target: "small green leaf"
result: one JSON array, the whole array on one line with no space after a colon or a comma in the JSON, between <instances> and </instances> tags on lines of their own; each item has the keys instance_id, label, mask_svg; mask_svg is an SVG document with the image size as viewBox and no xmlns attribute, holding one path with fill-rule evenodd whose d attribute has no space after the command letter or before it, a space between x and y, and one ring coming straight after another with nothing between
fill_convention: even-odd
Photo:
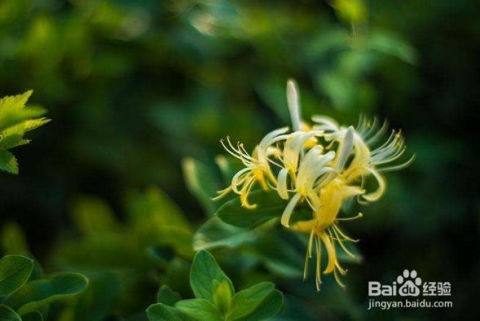
<instances>
[{"instance_id":1,"label":"small green leaf","mask_svg":"<svg viewBox=\"0 0 480 321\"><path fill-rule=\"evenodd\" d=\"M189 257L193 256L192 240L193 234L191 226L181 210L164 192L157 188L150 188L146 193L131 193L128 198L129 216L130 223L133 227L135 234L146 247L150 246L169 245L173 247L178 253L185 257Z\"/></svg>"},{"instance_id":2,"label":"small green leaf","mask_svg":"<svg viewBox=\"0 0 480 321\"><path fill-rule=\"evenodd\" d=\"M27 132L31 131L48 123L52 120L49 119L44 117L40 117L42 118L32 119L26 120L23 124L23 129L26 133ZM39 110L41 110L43 114L44 112L44 111L41 107Z\"/></svg>"},{"instance_id":3,"label":"small green leaf","mask_svg":"<svg viewBox=\"0 0 480 321\"><path fill-rule=\"evenodd\" d=\"M237 293L234 297L232 302L232 306L229 312L228 316L228 320L238 320L250 314L267 298L272 294L275 288L273 284L269 282L261 282Z\"/></svg>"},{"instance_id":4,"label":"small green leaf","mask_svg":"<svg viewBox=\"0 0 480 321\"><path fill-rule=\"evenodd\" d=\"M105 268L129 268L145 264L146 260L144 253L139 250L137 241L132 234L124 233L95 233L86 235L82 239L66 242L56 249L54 256L58 264L83 267L94 266Z\"/></svg>"},{"instance_id":5,"label":"small green leaf","mask_svg":"<svg viewBox=\"0 0 480 321\"><path fill-rule=\"evenodd\" d=\"M362 23L367 17L367 11L366 4L361 0L338 0L330 2L333 8L334 8L339 18L353 25Z\"/></svg>"},{"instance_id":6,"label":"small green leaf","mask_svg":"<svg viewBox=\"0 0 480 321\"><path fill-rule=\"evenodd\" d=\"M270 296L264 300L261 304L257 306L255 311L249 315L237 321L255 321L266 320L274 316L279 313L283 305L283 295L279 290L274 290Z\"/></svg>"},{"instance_id":7,"label":"small green leaf","mask_svg":"<svg viewBox=\"0 0 480 321\"><path fill-rule=\"evenodd\" d=\"M212 214L216 208L216 203L211 199L216 195L220 185L216 176L209 168L200 162L191 158L185 158L182 163L182 167L187 187L190 191L204 207L208 214Z\"/></svg>"},{"instance_id":8,"label":"small green leaf","mask_svg":"<svg viewBox=\"0 0 480 321\"><path fill-rule=\"evenodd\" d=\"M232 301L232 297L233 293L231 291L230 284L226 281L224 280L220 282L216 280L214 280L214 285L215 289L214 291L213 300L215 305L222 314L226 314L230 307Z\"/></svg>"},{"instance_id":9,"label":"small green leaf","mask_svg":"<svg viewBox=\"0 0 480 321\"><path fill-rule=\"evenodd\" d=\"M0 304L0 321L22 321L22 320L18 314L13 310L7 306L2 304Z\"/></svg>"},{"instance_id":10,"label":"small green leaf","mask_svg":"<svg viewBox=\"0 0 480 321\"><path fill-rule=\"evenodd\" d=\"M191 268L190 283L193 291L196 297L206 299L213 303L213 298L216 288L215 289L214 279L218 282L226 281L228 284L231 292L233 293L234 291L233 285L230 279L225 274L218 265L214 257L209 252L202 250L195 255Z\"/></svg>"},{"instance_id":11,"label":"small green leaf","mask_svg":"<svg viewBox=\"0 0 480 321\"><path fill-rule=\"evenodd\" d=\"M173 307L166 305L162 303L157 303L149 306L146 311L148 319L150 321L191 321L192 319L187 316L185 316L179 311Z\"/></svg>"},{"instance_id":12,"label":"small green leaf","mask_svg":"<svg viewBox=\"0 0 480 321\"><path fill-rule=\"evenodd\" d=\"M400 59L405 62L410 64L415 65L418 59L418 55L414 48L394 34L390 34L381 32L372 32L368 38L367 47L372 50L378 51L388 55L394 56Z\"/></svg>"},{"instance_id":13,"label":"small green leaf","mask_svg":"<svg viewBox=\"0 0 480 321\"><path fill-rule=\"evenodd\" d=\"M198 250L210 249L220 247L235 248L247 242L251 242L255 240L257 235L255 231L248 229L241 228L228 224L224 222L216 216L215 216L210 219L198 229L193 238L193 245L195 250L200 251Z\"/></svg>"},{"instance_id":14,"label":"small green leaf","mask_svg":"<svg viewBox=\"0 0 480 321\"><path fill-rule=\"evenodd\" d=\"M4 226L1 232L1 246L4 253L11 254L23 254L21 255L29 254L30 252L24 233L21 227L17 223L13 222L7 222Z\"/></svg>"},{"instance_id":15,"label":"small green leaf","mask_svg":"<svg viewBox=\"0 0 480 321\"><path fill-rule=\"evenodd\" d=\"M307 245L303 244L298 238L290 233L282 235L275 231L265 234L255 243L254 252L257 253L259 260L272 272L284 278L299 278L303 276L305 253L304 249ZM279 247L283 250L278 251ZM271 246L275 243L275 247Z\"/></svg>"},{"instance_id":16,"label":"small green leaf","mask_svg":"<svg viewBox=\"0 0 480 321\"><path fill-rule=\"evenodd\" d=\"M23 145L28 144L30 141L26 139L23 139L23 132L19 133L15 133L6 135L4 131L1 136L0 139L0 148L3 149L9 149Z\"/></svg>"},{"instance_id":17,"label":"small green leaf","mask_svg":"<svg viewBox=\"0 0 480 321\"><path fill-rule=\"evenodd\" d=\"M36 310L54 301L70 297L82 292L87 288L88 280L82 275L74 273L64 273L62 274L58 274L48 279L35 280L28 283L9 297L6 303L17 310L20 315L22 315Z\"/></svg>"},{"instance_id":18,"label":"small green leaf","mask_svg":"<svg viewBox=\"0 0 480 321\"><path fill-rule=\"evenodd\" d=\"M15 174L18 174L18 166L16 158L7 150L27 143L30 141L23 138L25 133L46 123L48 119L39 117L45 112L42 108L33 107L25 108L25 104L33 91L28 91L20 95L12 96L0 97L0 170Z\"/></svg>"},{"instance_id":19,"label":"small green leaf","mask_svg":"<svg viewBox=\"0 0 480 321\"><path fill-rule=\"evenodd\" d=\"M198 320L205 321L224 321L221 315L214 305L209 301L205 299L197 298L198 299L192 299L179 301L175 305L178 310L191 317Z\"/></svg>"},{"instance_id":20,"label":"small green leaf","mask_svg":"<svg viewBox=\"0 0 480 321\"><path fill-rule=\"evenodd\" d=\"M100 232L111 232L120 230L118 224L112 211L106 203L99 199L94 197L82 197L77 199L73 207L73 218L75 221L77 227L82 233L86 234Z\"/></svg>"},{"instance_id":21,"label":"small green leaf","mask_svg":"<svg viewBox=\"0 0 480 321\"><path fill-rule=\"evenodd\" d=\"M168 264L164 273L161 278L161 282L164 284L168 284L170 287L175 289L181 293L186 293L191 291L190 281L191 267L192 263L178 257L177 257L168 263Z\"/></svg>"},{"instance_id":22,"label":"small green leaf","mask_svg":"<svg viewBox=\"0 0 480 321\"><path fill-rule=\"evenodd\" d=\"M0 131L3 131L7 129L20 124L23 122L42 116L45 112L44 108L34 107L30 107L26 108L25 106L28 100L32 93L31 90L22 94L13 96L6 96L0 99Z\"/></svg>"},{"instance_id":23,"label":"small green leaf","mask_svg":"<svg viewBox=\"0 0 480 321\"><path fill-rule=\"evenodd\" d=\"M43 315L38 311L33 311L35 312L31 312L22 316L22 321L43 321L44 319Z\"/></svg>"},{"instance_id":24,"label":"small green leaf","mask_svg":"<svg viewBox=\"0 0 480 321\"><path fill-rule=\"evenodd\" d=\"M0 297L4 297L10 295L21 287L26 283L32 272L34 261L24 256L14 255L8 255L0 259Z\"/></svg>"},{"instance_id":25,"label":"small green leaf","mask_svg":"<svg viewBox=\"0 0 480 321\"><path fill-rule=\"evenodd\" d=\"M157 294L157 302L165 304L169 306L174 306L176 302L180 301L181 300L181 296L176 292L172 290L169 286L165 285L163 285L159 290Z\"/></svg>"},{"instance_id":26,"label":"small green leaf","mask_svg":"<svg viewBox=\"0 0 480 321\"><path fill-rule=\"evenodd\" d=\"M24 120L19 123L5 129L1 131L0 140L0 148L8 149L27 144L31 141L27 139L24 139L24 135L28 132L37 128L49 122L50 120L46 118L42 117L43 118Z\"/></svg>"},{"instance_id":27,"label":"small green leaf","mask_svg":"<svg viewBox=\"0 0 480 321\"><path fill-rule=\"evenodd\" d=\"M77 320L100 321L105 320L114 307L116 302L120 295L122 290L122 286L120 277L116 272L108 271L103 272L94 272L87 274L90 281L88 288L75 302L71 307L71 313L73 320Z\"/></svg>"},{"instance_id":28,"label":"small green leaf","mask_svg":"<svg viewBox=\"0 0 480 321\"><path fill-rule=\"evenodd\" d=\"M150 187L147 191L140 193L136 192L130 193L127 204L129 208L129 218L133 223L137 224L141 221L146 220L152 220L156 223L173 226L187 230L191 230L191 226L189 222L185 217L181 209L167 194L157 187Z\"/></svg>"},{"instance_id":29,"label":"small green leaf","mask_svg":"<svg viewBox=\"0 0 480 321\"><path fill-rule=\"evenodd\" d=\"M13 96L6 96L0 99L0 132L10 127L18 124L30 118L38 117L42 115L44 111L37 110L36 108L25 108L25 105L32 93L32 91L28 91L22 94Z\"/></svg>"},{"instance_id":30,"label":"small green leaf","mask_svg":"<svg viewBox=\"0 0 480 321\"><path fill-rule=\"evenodd\" d=\"M249 198L250 203L257 205L255 209L247 209L241 206L240 200L238 197L226 203L217 210L216 215L226 223L239 227L246 228L254 228L274 218L281 216L286 204L276 193L270 192L266 192L261 190L250 193Z\"/></svg>"},{"instance_id":31,"label":"small green leaf","mask_svg":"<svg viewBox=\"0 0 480 321\"><path fill-rule=\"evenodd\" d=\"M33 268L32 272L28 280L28 282L35 280L37 280L43 277L43 270L39 262L35 261L34 260Z\"/></svg>"},{"instance_id":32,"label":"small green leaf","mask_svg":"<svg viewBox=\"0 0 480 321\"><path fill-rule=\"evenodd\" d=\"M2 170L12 174L18 174L18 163L14 155L11 153L5 150L0 150L0 170Z\"/></svg>"}]
</instances>

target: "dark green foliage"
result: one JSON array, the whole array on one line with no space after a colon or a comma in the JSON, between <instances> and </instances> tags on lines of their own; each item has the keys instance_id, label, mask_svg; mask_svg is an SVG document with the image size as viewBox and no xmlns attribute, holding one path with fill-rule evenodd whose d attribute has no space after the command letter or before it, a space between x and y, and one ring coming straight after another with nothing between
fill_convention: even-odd
<instances>
[{"instance_id":1,"label":"dark green foliage","mask_svg":"<svg viewBox=\"0 0 480 321\"><path fill-rule=\"evenodd\" d=\"M220 268L212 255L208 252L203 250L195 255L192 265L190 277L190 283L196 299L179 300L178 295L173 293L168 287L161 287L159 294L159 303L154 304L147 309L147 314L150 321L169 321L176 320L185 321L189 320L202 321L257 321L269 319L278 313L283 304L283 296L275 287L271 282L261 282L241 291L235 292L231 281Z\"/></svg>"},{"instance_id":2,"label":"dark green foliage","mask_svg":"<svg viewBox=\"0 0 480 321\"><path fill-rule=\"evenodd\" d=\"M0 298L2 302L0 305L0 320L5 321L27 321L42 320L46 317L48 309L48 305L56 301L65 300L77 295L85 290L88 285L88 281L83 275L75 273L63 273L37 279L33 274L35 262L27 257L18 255L7 255L0 259Z\"/></svg>"}]
</instances>

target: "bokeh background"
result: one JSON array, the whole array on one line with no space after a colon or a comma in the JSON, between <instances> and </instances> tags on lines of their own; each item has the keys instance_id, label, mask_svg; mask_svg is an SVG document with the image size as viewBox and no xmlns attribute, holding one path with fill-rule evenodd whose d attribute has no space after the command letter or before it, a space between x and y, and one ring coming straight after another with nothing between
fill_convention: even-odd
<instances>
[{"instance_id":1,"label":"bokeh background","mask_svg":"<svg viewBox=\"0 0 480 321\"><path fill-rule=\"evenodd\" d=\"M15 151L20 163L20 176L0 175L0 219L10 236L25 233L31 253L48 269L59 269L57 248L80 237L71 214L86 208L111 213L123 225L134 207L132 197L151 193L150 186L158 186L178 205L194 229L206 220L207 212L186 186L181 164L185 156L197 159L215 172L214 157L223 152L218 141L227 134L251 147L268 131L288 123L284 85L290 76L299 82L305 119L314 114L328 114L346 123L355 123L360 113L389 119L392 126L404 130L409 151L418 157L409 169L389 175L389 188L384 199L363 209L367 217L345 228L362 241L358 245L364 259L362 264L352 265L345 280L349 290L343 291L330 281L318 295L309 282L287 281L257 267L257 277L274 278L287 297L287 311L277 320L432 320L479 319L476 299L480 293L478 170L478 116L480 61L480 25L478 1L457 0L351 1L344 0L318 1L134 0L1 0L0 5L0 90L1 96L35 90L30 102L47 107L52 122L32 134L33 144ZM368 280L391 281L405 268L416 269L424 280L452 282L454 310L415 309L366 311ZM111 310L82 320L105 320L147 307L157 284L141 281L143 292L133 292L138 302L112 303Z\"/></svg>"}]
</instances>

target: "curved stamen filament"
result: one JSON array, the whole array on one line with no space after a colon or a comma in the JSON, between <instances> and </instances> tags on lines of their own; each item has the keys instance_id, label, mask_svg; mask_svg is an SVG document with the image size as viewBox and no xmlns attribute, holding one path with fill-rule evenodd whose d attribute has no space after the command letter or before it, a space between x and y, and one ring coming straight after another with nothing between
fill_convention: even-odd
<instances>
[{"instance_id":1,"label":"curved stamen filament","mask_svg":"<svg viewBox=\"0 0 480 321\"><path fill-rule=\"evenodd\" d=\"M363 217L363 214L361 212L356 215L356 216L344 218L337 218L337 220L342 221L346 221L355 220Z\"/></svg>"}]
</instances>

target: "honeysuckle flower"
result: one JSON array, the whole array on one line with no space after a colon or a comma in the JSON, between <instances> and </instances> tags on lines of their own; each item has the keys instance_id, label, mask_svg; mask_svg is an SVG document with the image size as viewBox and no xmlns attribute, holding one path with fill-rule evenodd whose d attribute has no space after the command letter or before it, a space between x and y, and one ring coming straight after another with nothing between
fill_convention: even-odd
<instances>
[{"instance_id":1,"label":"honeysuckle flower","mask_svg":"<svg viewBox=\"0 0 480 321\"><path fill-rule=\"evenodd\" d=\"M372 175L377 182L378 187L375 191L368 193L362 195L362 199L369 202L377 201L384 194L386 186L385 179L381 173L390 171L399 170L408 166L414 161L415 155L412 156L407 160L396 165L384 166L399 159L405 153L406 149L403 136L400 131L393 130L388 138L384 143L377 147L379 141L384 135L388 126L386 120L380 126L377 119L370 121L364 117L360 117L359 124L353 133L354 157L350 165L343 175L348 182L352 182L359 179L363 179L367 176ZM342 134L339 134L347 130L340 126L333 120L327 117L315 116L311 118L316 125L312 127L317 130L324 130L326 133L326 138L334 139Z\"/></svg>"},{"instance_id":2,"label":"honeysuckle flower","mask_svg":"<svg viewBox=\"0 0 480 321\"><path fill-rule=\"evenodd\" d=\"M308 263L313 256L313 249L315 249L316 259L316 286L319 291L321 282L321 256L322 244L324 244L328 259L327 264L323 273L328 274L333 272L336 280L342 286L339 275L347 273L338 262L335 244L336 242L349 255L354 256L346 247L343 241L354 241L345 235L338 226L337 219L342 204L349 198L363 194L364 190L359 186L349 185L349 181L345 179L345 166L351 154L355 152L354 129L350 127L336 133L338 144L337 153L332 151L322 154L323 146L317 146L311 149L306 153L301 162L298 177L294 183L298 192L289 202L281 218L281 223L286 227L290 227L289 220L293 212L293 208L303 195L306 198L313 211L313 216L312 220L297 222L290 228L294 230L310 234L308 244L303 277L307 277ZM308 171L301 171L307 167ZM319 176L323 178L318 180Z\"/></svg>"},{"instance_id":3,"label":"honeysuckle flower","mask_svg":"<svg viewBox=\"0 0 480 321\"><path fill-rule=\"evenodd\" d=\"M285 227L289 227L290 218L297 203L304 197L312 207L314 207L312 199L315 198L319 187L324 183L323 177L327 177L329 173L333 173L334 169L326 165L335 158L335 152L331 151L325 154L322 153L323 147L319 146L315 146L306 153L302 160L298 170L298 175L295 175L293 181L295 195L291 198L284 211L281 218L281 222ZM285 182L279 181L279 186L285 185ZM283 187L278 189L281 190L285 188Z\"/></svg>"},{"instance_id":4,"label":"honeysuckle flower","mask_svg":"<svg viewBox=\"0 0 480 321\"><path fill-rule=\"evenodd\" d=\"M336 280L343 288L343 284L340 280L339 273L343 275L346 273L338 261L335 244L338 243L343 250L350 256L355 257L347 248L344 244L345 241L356 242L342 231L338 225L338 221L359 218L363 215L360 214L353 218L338 218L337 216L344 201L350 198L365 192L358 186L347 185L343 179L335 178L322 189L317 197L312 199L315 209L311 220L298 222L291 226L293 230L309 234L309 238L305 262L304 275L306 279L308 268L308 262L313 256L313 249L315 249L316 259L316 277L315 277L317 289L320 290L321 278L321 252L322 244L324 245L327 253L327 264L323 273L328 274L333 272Z\"/></svg>"},{"instance_id":5,"label":"honeysuckle flower","mask_svg":"<svg viewBox=\"0 0 480 321\"><path fill-rule=\"evenodd\" d=\"M288 131L288 128L280 128L266 135L258 145L254 149L251 155L247 152L242 144L238 143L236 148L227 136L226 142L222 140L221 143L227 152L242 162L245 167L233 176L230 186L225 189L220 191L215 199L220 198L232 191L240 196L241 204L246 208L252 209L256 207L256 204L250 204L248 200L248 195L257 181L264 190L269 190L269 184L276 184L276 179L271 170L269 156L277 152L275 148L271 146L274 139L278 136Z\"/></svg>"},{"instance_id":6,"label":"honeysuckle flower","mask_svg":"<svg viewBox=\"0 0 480 321\"><path fill-rule=\"evenodd\" d=\"M312 116L313 125L302 121L298 91L294 81L289 80L287 84L287 100L292 122L292 130L283 128L272 131L263 138L250 155L240 142L235 147L228 138L221 143L228 153L240 160L245 167L235 174L227 188L219 192L218 198L230 192L238 193L243 207L253 209L257 205L248 203L248 195L257 183L262 189L276 193L287 202L280 219L281 224L286 228L309 235L305 261L304 274L306 278L310 259L316 254L316 286L319 291L321 282L321 274L333 274L338 283L343 286L339 276L347 273L338 261L337 246L350 256L354 256L344 242L357 242L340 229L340 222L357 219L364 215L360 213L353 217L345 218L339 216L343 204L348 200L356 197L359 202L372 202L377 200L384 194L386 187L385 179L381 173L407 167L413 160L413 156L405 162L395 165L391 164L403 156L406 149L403 137L400 132L393 131L384 143L379 143L388 127L386 122L381 123L375 118L372 122L362 116L357 126L341 126L333 119L323 116ZM310 208L312 215L310 219L292 222L298 206ZM376 190L368 191L364 188L369 177L373 177L377 184ZM322 271L321 252L325 248L327 261Z\"/></svg>"}]
</instances>

